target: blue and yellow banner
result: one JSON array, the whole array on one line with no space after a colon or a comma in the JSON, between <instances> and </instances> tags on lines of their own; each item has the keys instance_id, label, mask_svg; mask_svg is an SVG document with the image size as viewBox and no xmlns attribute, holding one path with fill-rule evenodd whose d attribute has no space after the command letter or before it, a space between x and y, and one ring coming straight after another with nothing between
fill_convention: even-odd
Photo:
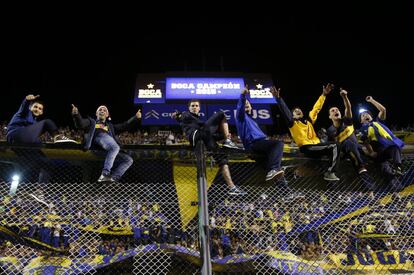
<instances>
[{"instance_id":1,"label":"blue and yellow banner","mask_svg":"<svg viewBox=\"0 0 414 275\"><path fill-rule=\"evenodd\" d=\"M270 271L292 274L327 274L340 273L344 271L360 274L387 274L401 272L409 273L414 271L413 256L414 258L414 250L399 251L397 250L381 251L369 253L329 254L316 259L305 259L289 252L277 251L271 251L259 254L251 255L242 254L236 255L229 255L224 258L212 258L212 267L214 272L241 272L254 271L257 266L254 262L261 262L260 266ZM97 255L93 258L87 258L45 257L44 256L33 258L23 269L23 274L80 274L93 271L113 264L122 262L132 257L143 255L150 255L155 251L162 251L172 253L186 261L197 265L201 265L200 255L198 251L177 245L163 245L151 244L122 252L115 255ZM19 259L15 257L0 257L0 270L17 270L16 267L19 266ZM161 254L155 253L156 257L160 257Z\"/></svg>"}]
</instances>

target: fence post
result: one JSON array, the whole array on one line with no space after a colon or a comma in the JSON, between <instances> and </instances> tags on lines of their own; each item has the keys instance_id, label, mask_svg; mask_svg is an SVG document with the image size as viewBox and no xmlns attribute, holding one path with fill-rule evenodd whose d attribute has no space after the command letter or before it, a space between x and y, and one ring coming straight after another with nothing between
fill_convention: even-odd
<instances>
[{"instance_id":1,"label":"fence post","mask_svg":"<svg viewBox=\"0 0 414 275\"><path fill-rule=\"evenodd\" d=\"M207 187L206 172L205 151L205 147L203 141L198 141L196 145L195 152L196 157L197 161L197 179L198 201L199 232L201 265L201 275L208 275L212 274L211 260L210 251L210 241L209 218L208 210Z\"/></svg>"}]
</instances>

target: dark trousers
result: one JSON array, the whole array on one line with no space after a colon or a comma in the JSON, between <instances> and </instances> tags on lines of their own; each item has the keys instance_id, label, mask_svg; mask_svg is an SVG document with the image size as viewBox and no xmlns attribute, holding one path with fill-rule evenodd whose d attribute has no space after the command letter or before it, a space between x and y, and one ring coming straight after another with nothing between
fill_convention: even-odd
<instances>
[{"instance_id":1,"label":"dark trousers","mask_svg":"<svg viewBox=\"0 0 414 275\"><path fill-rule=\"evenodd\" d=\"M263 139L262 140L258 140L253 143L252 142L251 148L250 146L252 152L257 154L264 155L267 157L267 163L266 167L267 171L269 171L273 169L279 169L281 164L281 161L283 153L283 146L284 146L283 142L275 140L271 140Z\"/></svg>"},{"instance_id":2,"label":"dark trousers","mask_svg":"<svg viewBox=\"0 0 414 275\"><path fill-rule=\"evenodd\" d=\"M56 125L53 121L49 119L45 119L38 122L29 126L23 127L20 128L7 135L7 139L9 143L21 143L25 144L34 143L41 143L39 138L43 133L48 132L52 136L58 133L58 129Z\"/></svg>"},{"instance_id":3,"label":"dark trousers","mask_svg":"<svg viewBox=\"0 0 414 275\"><path fill-rule=\"evenodd\" d=\"M330 172L335 172L337 167L339 163L339 145L333 142L325 142L323 143L308 145L304 145L300 147L300 151L305 154L305 156L316 158L323 156L328 156L330 160L330 164L328 170Z\"/></svg>"},{"instance_id":4,"label":"dark trousers","mask_svg":"<svg viewBox=\"0 0 414 275\"><path fill-rule=\"evenodd\" d=\"M394 165L400 166L402 162L401 149L397 146L391 146L379 152L378 151L377 160L378 161L382 163L382 162L389 161Z\"/></svg>"},{"instance_id":5,"label":"dark trousers","mask_svg":"<svg viewBox=\"0 0 414 275\"><path fill-rule=\"evenodd\" d=\"M346 139L345 141L341 143L340 147L342 152L346 153L344 154L350 157L354 166L354 167L359 168L365 164L365 163L362 158L359 149L359 144L356 143L349 139Z\"/></svg>"},{"instance_id":6,"label":"dark trousers","mask_svg":"<svg viewBox=\"0 0 414 275\"><path fill-rule=\"evenodd\" d=\"M198 140L203 140L208 150L212 150L217 147L216 142L225 138L223 134L220 133L219 129L221 121L226 118L224 112L220 111L212 115L205 123L202 128L195 130L190 137L190 141L193 146L195 146Z\"/></svg>"},{"instance_id":7,"label":"dark trousers","mask_svg":"<svg viewBox=\"0 0 414 275\"><path fill-rule=\"evenodd\" d=\"M205 122L204 126L200 129L195 130L189 138L192 145L195 146L199 140L203 141L207 149L213 151L217 149L217 144L216 142L225 138L223 134L219 130L220 125L222 120L226 118L224 112L221 111L214 114ZM213 158L220 167L228 163L228 159L226 154L222 153L213 153Z\"/></svg>"},{"instance_id":8,"label":"dark trousers","mask_svg":"<svg viewBox=\"0 0 414 275\"><path fill-rule=\"evenodd\" d=\"M397 146L391 146L381 151L379 151L377 156L376 161L380 163L381 171L385 178L389 183L389 185L395 185L398 180L397 180L394 169L396 166L400 167L402 162L401 149Z\"/></svg>"}]
</instances>

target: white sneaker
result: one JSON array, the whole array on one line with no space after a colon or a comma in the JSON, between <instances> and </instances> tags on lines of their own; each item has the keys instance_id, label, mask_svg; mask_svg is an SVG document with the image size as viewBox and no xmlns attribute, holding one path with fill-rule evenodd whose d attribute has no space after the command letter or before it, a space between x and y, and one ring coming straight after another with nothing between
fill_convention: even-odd
<instances>
[{"instance_id":1,"label":"white sneaker","mask_svg":"<svg viewBox=\"0 0 414 275\"><path fill-rule=\"evenodd\" d=\"M76 143L76 141L71 139L70 139L62 134L55 136L54 139L54 143L58 143L69 142Z\"/></svg>"},{"instance_id":2,"label":"white sneaker","mask_svg":"<svg viewBox=\"0 0 414 275\"><path fill-rule=\"evenodd\" d=\"M245 195L248 193L238 187L236 186L235 186L229 190L228 193L230 195Z\"/></svg>"},{"instance_id":3,"label":"white sneaker","mask_svg":"<svg viewBox=\"0 0 414 275\"><path fill-rule=\"evenodd\" d=\"M273 169L267 173L266 178L265 180L267 181L271 180L275 178L277 179L280 178L284 175L284 170L280 168L278 169Z\"/></svg>"},{"instance_id":4,"label":"white sneaker","mask_svg":"<svg viewBox=\"0 0 414 275\"><path fill-rule=\"evenodd\" d=\"M98 179L97 182L107 182L111 183L115 181L111 176L107 176L102 174L101 175Z\"/></svg>"},{"instance_id":5,"label":"white sneaker","mask_svg":"<svg viewBox=\"0 0 414 275\"><path fill-rule=\"evenodd\" d=\"M367 169L363 167L362 167L358 170L358 174L366 173L367 171Z\"/></svg>"},{"instance_id":6,"label":"white sneaker","mask_svg":"<svg viewBox=\"0 0 414 275\"><path fill-rule=\"evenodd\" d=\"M224 143L223 144L224 147L235 149L241 149L238 146L229 139L226 139Z\"/></svg>"},{"instance_id":7,"label":"white sneaker","mask_svg":"<svg viewBox=\"0 0 414 275\"><path fill-rule=\"evenodd\" d=\"M327 172L324 173L324 179L328 181L337 181L341 180L335 175L335 173L327 171Z\"/></svg>"}]
</instances>

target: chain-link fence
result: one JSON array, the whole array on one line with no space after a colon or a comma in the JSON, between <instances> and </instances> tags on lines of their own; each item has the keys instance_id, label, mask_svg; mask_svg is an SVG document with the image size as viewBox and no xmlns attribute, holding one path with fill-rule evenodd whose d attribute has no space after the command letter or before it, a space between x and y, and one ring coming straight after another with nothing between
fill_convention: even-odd
<instances>
[{"instance_id":1,"label":"chain-link fence","mask_svg":"<svg viewBox=\"0 0 414 275\"><path fill-rule=\"evenodd\" d=\"M199 237L197 178L197 162L192 150L184 147L134 147L129 152L135 161L122 179L113 183L97 183L103 164L102 152L84 152L75 147L57 147L53 145L36 148L2 146L0 148L0 270L3 274L199 274L202 265ZM348 160L342 160L338 174L340 182L327 182L322 178L328 161L303 158L293 150L286 150L282 164L285 169L285 177L277 182L265 183L265 173L261 160L242 151L227 151L232 181L248 194L230 196L228 186L209 151L203 157L206 161L206 179L209 219L209 249L213 274L239 273L250 274L326 274L412 272L414 252L413 231L414 227L413 202L414 155L404 154L403 173L390 180L384 178L376 164L369 165L368 174L357 175Z\"/></svg>"}]
</instances>

